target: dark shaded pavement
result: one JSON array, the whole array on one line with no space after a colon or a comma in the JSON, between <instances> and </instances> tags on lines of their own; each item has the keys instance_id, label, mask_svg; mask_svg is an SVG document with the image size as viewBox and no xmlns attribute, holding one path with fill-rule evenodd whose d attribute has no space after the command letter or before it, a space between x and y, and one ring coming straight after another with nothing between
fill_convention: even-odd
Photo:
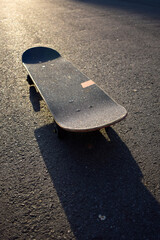
<instances>
[{"instance_id":1,"label":"dark shaded pavement","mask_svg":"<svg viewBox=\"0 0 160 240\"><path fill-rule=\"evenodd\" d=\"M143 175L135 160L127 147L112 128L106 129L110 140L108 141L98 132L83 135L70 133L65 141L61 146L55 142L55 138L52 133L53 129L53 125L48 125L35 131L35 135L39 144L40 149L47 168L57 192L59 198L76 239L155 239L159 237L159 233L160 207L148 190L142 183ZM98 215L106 216L106 218L103 222ZM59 149L63 146L63 152Z\"/></svg>"}]
</instances>

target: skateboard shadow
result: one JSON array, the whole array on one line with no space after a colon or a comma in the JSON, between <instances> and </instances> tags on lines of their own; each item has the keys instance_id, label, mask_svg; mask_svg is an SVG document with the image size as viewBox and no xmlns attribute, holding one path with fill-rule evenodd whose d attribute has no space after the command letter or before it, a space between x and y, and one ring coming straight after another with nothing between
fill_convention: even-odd
<instances>
[{"instance_id":1,"label":"skateboard shadow","mask_svg":"<svg viewBox=\"0 0 160 240\"><path fill-rule=\"evenodd\" d=\"M42 99L41 95L39 93L36 89L35 86L30 86L29 93L30 91L30 100L32 104L34 111L36 112L40 111L40 102Z\"/></svg>"},{"instance_id":2,"label":"skateboard shadow","mask_svg":"<svg viewBox=\"0 0 160 240\"><path fill-rule=\"evenodd\" d=\"M61 56L57 51L50 48L44 47L33 47L35 48L31 48L25 51L22 56L22 62L25 64L34 64L46 62L50 61L57 58Z\"/></svg>"},{"instance_id":3,"label":"skateboard shadow","mask_svg":"<svg viewBox=\"0 0 160 240\"><path fill-rule=\"evenodd\" d=\"M147 189L142 182L143 175L140 169L126 145L112 128L108 128L107 133L111 141L107 141L102 134L98 132L83 134L75 134L69 133L65 140L61 141L52 132L53 128L52 124L38 129L34 132L46 166L52 180L58 196L60 203L63 208L76 240L103 240L112 239L116 240L121 239L158 239L158 235L160 218L158 214L160 211L160 207L158 203ZM50 209L51 215L55 216L56 206Z\"/></svg>"}]
</instances>

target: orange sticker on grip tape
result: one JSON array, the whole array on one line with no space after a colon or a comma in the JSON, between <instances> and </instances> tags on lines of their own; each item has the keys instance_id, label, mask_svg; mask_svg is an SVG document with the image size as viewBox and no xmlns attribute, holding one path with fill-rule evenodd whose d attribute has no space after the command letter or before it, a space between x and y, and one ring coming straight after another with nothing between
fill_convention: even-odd
<instances>
[{"instance_id":1,"label":"orange sticker on grip tape","mask_svg":"<svg viewBox=\"0 0 160 240\"><path fill-rule=\"evenodd\" d=\"M95 82L91 80L87 80L89 81L86 81L82 83L81 84L82 87L85 88L95 84Z\"/></svg>"}]
</instances>

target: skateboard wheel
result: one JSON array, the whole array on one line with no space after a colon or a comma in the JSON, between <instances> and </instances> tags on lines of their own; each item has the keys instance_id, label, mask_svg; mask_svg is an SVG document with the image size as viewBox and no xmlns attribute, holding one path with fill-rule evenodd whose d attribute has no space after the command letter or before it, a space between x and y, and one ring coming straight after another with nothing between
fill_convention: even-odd
<instances>
[{"instance_id":1,"label":"skateboard wheel","mask_svg":"<svg viewBox=\"0 0 160 240\"><path fill-rule=\"evenodd\" d=\"M30 76L31 75L27 75L27 83L28 81L29 85L33 85L34 84Z\"/></svg>"},{"instance_id":2,"label":"skateboard wheel","mask_svg":"<svg viewBox=\"0 0 160 240\"><path fill-rule=\"evenodd\" d=\"M56 123L55 122L54 131L57 135L57 136L59 139L63 139L65 135L65 130L64 130Z\"/></svg>"}]
</instances>

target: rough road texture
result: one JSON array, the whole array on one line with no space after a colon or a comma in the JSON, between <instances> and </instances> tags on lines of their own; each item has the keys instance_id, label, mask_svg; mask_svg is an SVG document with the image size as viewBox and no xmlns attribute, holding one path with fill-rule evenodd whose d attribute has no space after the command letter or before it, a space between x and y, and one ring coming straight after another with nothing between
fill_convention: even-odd
<instances>
[{"instance_id":1,"label":"rough road texture","mask_svg":"<svg viewBox=\"0 0 160 240\"><path fill-rule=\"evenodd\" d=\"M0 200L0 239L4 240L23 239L32 239L41 240L52 239L103 240L136 239L155 240L160 239L159 231L160 213L160 197L159 138L159 97L160 53L159 47L160 39L160 13L157 7L122 1L111 1L45 0L13 0L0 0L0 44L1 48L0 55L0 100ZM108 130L108 134L104 131L81 135L69 133L65 140L59 141L53 131L53 119L44 102L40 99L33 86L29 86L26 80L26 74L21 62L21 55L28 48L35 46L46 46L54 48L97 83L118 102L126 107L129 113L126 119Z\"/></svg>"}]
</instances>

